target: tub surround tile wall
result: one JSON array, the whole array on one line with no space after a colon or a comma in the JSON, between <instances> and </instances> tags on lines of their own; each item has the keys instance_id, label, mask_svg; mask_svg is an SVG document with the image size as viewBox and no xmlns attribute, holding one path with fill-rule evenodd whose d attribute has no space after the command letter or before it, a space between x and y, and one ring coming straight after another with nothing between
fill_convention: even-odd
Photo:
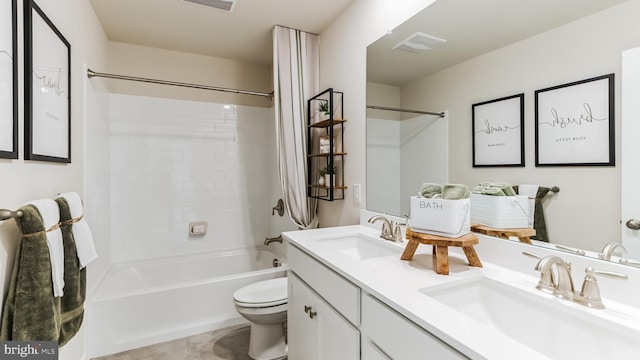
<instances>
[{"instance_id":1,"label":"tub surround tile wall","mask_svg":"<svg viewBox=\"0 0 640 360\"><path fill-rule=\"evenodd\" d=\"M277 182L277 166L275 162L275 136L272 109L112 94L110 100L111 130L111 193L112 251L114 261L120 261L204 250L228 249L250 247L261 244L265 236L273 233L270 228L271 208L278 198L271 190L273 182ZM188 236L188 224L192 221L209 221L208 234L204 236Z\"/></svg>"}]
</instances>

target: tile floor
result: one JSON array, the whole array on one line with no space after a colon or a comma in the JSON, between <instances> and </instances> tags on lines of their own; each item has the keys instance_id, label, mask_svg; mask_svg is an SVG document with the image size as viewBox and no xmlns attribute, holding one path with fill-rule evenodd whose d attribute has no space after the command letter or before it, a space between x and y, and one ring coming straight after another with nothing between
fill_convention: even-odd
<instances>
[{"instance_id":1,"label":"tile floor","mask_svg":"<svg viewBox=\"0 0 640 360\"><path fill-rule=\"evenodd\" d=\"M92 359L93 360L250 360L247 354L249 343L250 326L242 324L213 331L180 339L131 350L124 352Z\"/></svg>"}]
</instances>

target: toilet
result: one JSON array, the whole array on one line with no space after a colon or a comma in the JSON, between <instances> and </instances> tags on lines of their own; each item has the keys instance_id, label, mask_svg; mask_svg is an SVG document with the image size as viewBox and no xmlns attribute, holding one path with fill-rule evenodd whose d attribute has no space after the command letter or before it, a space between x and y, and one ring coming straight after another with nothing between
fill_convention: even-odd
<instances>
[{"instance_id":1,"label":"toilet","mask_svg":"<svg viewBox=\"0 0 640 360\"><path fill-rule=\"evenodd\" d=\"M243 287L233 294L236 310L245 318L251 322L249 350L248 356L256 360L271 360L284 358L287 352L287 348L285 340L285 325L287 317L287 277L256 282Z\"/></svg>"}]
</instances>

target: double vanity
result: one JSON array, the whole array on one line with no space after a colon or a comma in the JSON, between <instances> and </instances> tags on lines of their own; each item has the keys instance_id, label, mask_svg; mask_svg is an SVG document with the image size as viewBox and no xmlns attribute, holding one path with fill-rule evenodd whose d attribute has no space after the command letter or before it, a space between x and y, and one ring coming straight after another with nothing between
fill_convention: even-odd
<instances>
[{"instance_id":1,"label":"double vanity","mask_svg":"<svg viewBox=\"0 0 640 360\"><path fill-rule=\"evenodd\" d=\"M536 266L541 260L522 254L532 249L517 242L479 235L480 243L475 248L483 264L482 268L469 266L462 250L451 248L449 252L449 275L439 275L433 270L431 246L421 245L411 261L399 260L407 241L398 243L380 238L380 231L365 224L283 233L288 242L289 279L288 340L290 359L470 359L594 359L632 357L640 352L640 270L541 248L534 253L550 262L552 256L559 257L572 271L575 290L580 293L585 268L590 267L598 271L623 273L627 279L595 275L605 309L596 309L552 293L554 287L538 290L540 280L558 278L558 266L549 267L551 272Z\"/></svg>"}]
</instances>

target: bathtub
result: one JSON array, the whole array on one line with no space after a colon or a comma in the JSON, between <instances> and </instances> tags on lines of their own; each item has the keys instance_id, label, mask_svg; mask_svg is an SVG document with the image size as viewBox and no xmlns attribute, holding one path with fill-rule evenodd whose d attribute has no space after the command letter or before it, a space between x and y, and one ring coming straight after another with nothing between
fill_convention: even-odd
<instances>
[{"instance_id":1,"label":"bathtub","mask_svg":"<svg viewBox=\"0 0 640 360\"><path fill-rule=\"evenodd\" d=\"M246 322L235 310L232 295L238 288L257 281L286 276L287 265L278 256L266 249L249 249L240 251L208 253L114 264L110 267L97 286L87 307L89 352L91 358L110 354L156 343L180 338Z\"/></svg>"}]
</instances>

